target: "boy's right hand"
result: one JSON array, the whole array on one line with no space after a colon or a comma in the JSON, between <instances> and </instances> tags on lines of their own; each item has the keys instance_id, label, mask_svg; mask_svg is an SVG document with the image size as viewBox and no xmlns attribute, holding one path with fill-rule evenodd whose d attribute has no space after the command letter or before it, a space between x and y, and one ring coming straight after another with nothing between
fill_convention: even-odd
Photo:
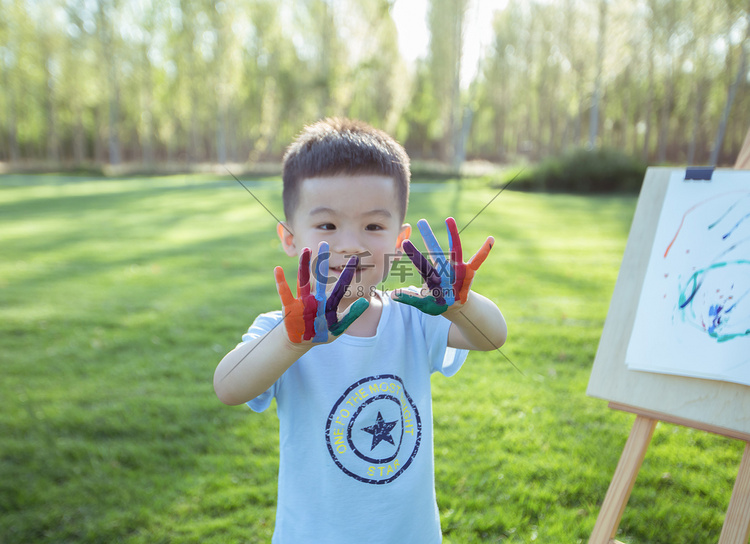
<instances>
[{"instance_id":1,"label":"boy's right hand","mask_svg":"<svg viewBox=\"0 0 750 544\"><path fill-rule=\"evenodd\" d=\"M277 289L282 302L285 327L290 341L294 343L301 343L309 341L313 343L327 343L344 332L369 306L369 301L363 298L357 300L339 317L337 312L338 306L353 278L358 262L358 256L351 257L337 281L329 297L326 297L326 285L328 277L329 246L325 241L319 245L315 268L316 294L312 296L310 283L311 271L311 249L304 248L300 257L297 282L297 294L296 299L292 294L281 267L275 267L274 272Z\"/></svg>"}]
</instances>

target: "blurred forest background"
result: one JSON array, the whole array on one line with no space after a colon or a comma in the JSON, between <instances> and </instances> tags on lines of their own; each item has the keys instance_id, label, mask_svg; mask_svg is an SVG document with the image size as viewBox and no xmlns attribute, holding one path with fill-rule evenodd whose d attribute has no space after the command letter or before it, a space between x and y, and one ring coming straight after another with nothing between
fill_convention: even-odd
<instances>
[{"instance_id":1,"label":"blurred forest background","mask_svg":"<svg viewBox=\"0 0 750 544\"><path fill-rule=\"evenodd\" d=\"M615 148L646 163L733 164L750 125L748 62L750 6L747 0L506 0L493 13L494 37L486 43L472 81L460 81L466 43L477 38L466 25L468 11L477 0L428 0L426 23L431 38L424 56L408 63L401 55L393 5L405 0L0 0L0 161L6 170L30 168L98 168L104 165L136 165L145 170L210 163L277 164L286 146L302 126L324 116L343 115L364 119L396 136L416 161L432 161L457 169L466 159L503 163L538 160L580 148Z\"/></svg>"}]
</instances>

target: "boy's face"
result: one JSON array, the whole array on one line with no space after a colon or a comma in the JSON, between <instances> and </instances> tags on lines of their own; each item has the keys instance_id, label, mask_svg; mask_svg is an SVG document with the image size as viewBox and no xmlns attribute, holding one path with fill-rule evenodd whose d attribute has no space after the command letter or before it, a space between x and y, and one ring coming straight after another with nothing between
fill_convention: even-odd
<instances>
[{"instance_id":1,"label":"boy's face","mask_svg":"<svg viewBox=\"0 0 750 544\"><path fill-rule=\"evenodd\" d=\"M400 211L396 182L390 177L375 175L340 176L309 178L301 182L298 205L288 223L291 234L280 225L278 230L286 253L291 256L299 256L304 247L309 247L315 257L320 242L325 241L330 245L329 276L337 279L350 256L355 255L360 257L359 267L345 298L352 300L362 296L369 298L373 290L386 276L396 254L400 253L401 242L409 236L411 229L408 224L401 225ZM330 280L329 290L333 285L334 280Z\"/></svg>"}]
</instances>

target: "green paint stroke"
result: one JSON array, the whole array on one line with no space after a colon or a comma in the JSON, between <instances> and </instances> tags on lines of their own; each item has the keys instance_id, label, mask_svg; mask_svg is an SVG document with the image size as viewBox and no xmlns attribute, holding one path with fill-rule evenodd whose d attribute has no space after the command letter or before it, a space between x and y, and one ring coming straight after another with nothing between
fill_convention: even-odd
<instances>
[{"instance_id":1,"label":"green paint stroke","mask_svg":"<svg viewBox=\"0 0 750 544\"><path fill-rule=\"evenodd\" d=\"M329 327L329 331L335 336L338 336L344 332L369 306L369 301L363 298L359 298L351 306L348 313L339 321L335 324Z\"/></svg>"},{"instance_id":2,"label":"green paint stroke","mask_svg":"<svg viewBox=\"0 0 750 544\"><path fill-rule=\"evenodd\" d=\"M435 316L443 313L450 307L446 304L438 304L434 297L421 297L400 293L394 296L394 300L415 307L424 313Z\"/></svg>"}]
</instances>

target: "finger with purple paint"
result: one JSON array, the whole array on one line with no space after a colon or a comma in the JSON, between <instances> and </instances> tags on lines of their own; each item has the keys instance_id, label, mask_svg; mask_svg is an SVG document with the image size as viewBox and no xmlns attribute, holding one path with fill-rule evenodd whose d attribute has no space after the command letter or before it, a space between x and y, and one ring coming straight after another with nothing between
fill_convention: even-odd
<instances>
[{"instance_id":1,"label":"finger with purple paint","mask_svg":"<svg viewBox=\"0 0 750 544\"><path fill-rule=\"evenodd\" d=\"M356 255L351 257L345 266L340 276L326 302L325 307L325 313L327 324L329 329L338 322L337 309L340 302L345 295L348 288L354 276L359 259Z\"/></svg>"},{"instance_id":2,"label":"finger with purple paint","mask_svg":"<svg viewBox=\"0 0 750 544\"><path fill-rule=\"evenodd\" d=\"M330 308L326 302L326 317L330 333L337 336L343 333L369 306L369 301L362 297L355 300L339 320L336 310L339 303L345 294L354 276L359 260L358 256L352 256L345 266L343 271L336 284L329 300L333 299L336 303L332 303Z\"/></svg>"},{"instance_id":3,"label":"finger with purple paint","mask_svg":"<svg viewBox=\"0 0 750 544\"><path fill-rule=\"evenodd\" d=\"M418 270L431 294L442 304L446 304L442 295L441 280L440 276L433 266L412 243L411 241L407 240L403 242L402 247L407 255Z\"/></svg>"}]
</instances>

